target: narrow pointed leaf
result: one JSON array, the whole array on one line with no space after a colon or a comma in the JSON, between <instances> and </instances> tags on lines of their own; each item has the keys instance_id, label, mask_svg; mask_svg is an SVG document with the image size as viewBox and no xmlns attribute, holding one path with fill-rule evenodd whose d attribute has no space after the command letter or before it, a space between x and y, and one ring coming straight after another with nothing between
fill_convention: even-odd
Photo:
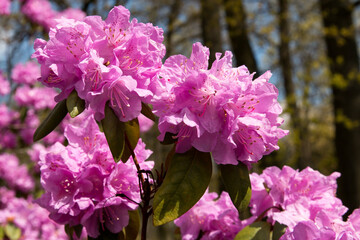
<instances>
[{"instance_id":1,"label":"narrow pointed leaf","mask_svg":"<svg viewBox=\"0 0 360 240\"><path fill-rule=\"evenodd\" d=\"M128 160L135 148L138 142L140 135L139 123L137 118L136 118L132 120L124 123L124 128L127 140L126 141L128 140L125 145L123 154L121 158L121 159L124 163Z\"/></svg>"},{"instance_id":2,"label":"narrow pointed leaf","mask_svg":"<svg viewBox=\"0 0 360 240\"><path fill-rule=\"evenodd\" d=\"M33 137L33 141L35 142L41 139L46 136L54 130L61 122L65 117L68 112L67 110L66 103L66 99L64 99L56 105L46 118L40 125L35 132Z\"/></svg>"},{"instance_id":3,"label":"narrow pointed leaf","mask_svg":"<svg viewBox=\"0 0 360 240\"><path fill-rule=\"evenodd\" d=\"M229 194L234 206L238 209L240 218L244 219L248 217L248 207L251 197L251 185L249 177L249 172L247 167L242 163L240 161L238 165L219 165L223 182L225 186L226 190Z\"/></svg>"},{"instance_id":4,"label":"narrow pointed leaf","mask_svg":"<svg viewBox=\"0 0 360 240\"><path fill-rule=\"evenodd\" d=\"M254 223L246 227L239 232L236 236L234 240L270 240L270 224L266 222L254 222Z\"/></svg>"},{"instance_id":5,"label":"narrow pointed leaf","mask_svg":"<svg viewBox=\"0 0 360 240\"><path fill-rule=\"evenodd\" d=\"M84 111L85 107L85 101L79 97L76 91L74 90L68 97L66 101L66 103L67 109L71 117L73 118L75 117Z\"/></svg>"},{"instance_id":6,"label":"narrow pointed leaf","mask_svg":"<svg viewBox=\"0 0 360 240\"><path fill-rule=\"evenodd\" d=\"M105 108L105 118L101 120L102 127L111 152L116 163L120 160L125 148L125 130L124 123L119 120L117 116L111 108L106 103Z\"/></svg>"},{"instance_id":7,"label":"narrow pointed leaf","mask_svg":"<svg viewBox=\"0 0 360 240\"><path fill-rule=\"evenodd\" d=\"M158 226L174 220L186 212L193 206L194 206L203 195L209 184L212 173L212 165L210 153L204 153L193 148L185 153L176 153L170 163L170 165L164 180L161 186L155 195L153 203L153 225Z\"/></svg>"},{"instance_id":8,"label":"narrow pointed leaf","mask_svg":"<svg viewBox=\"0 0 360 240\"><path fill-rule=\"evenodd\" d=\"M142 102L142 106L141 113L145 116L151 120L155 122L156 121L156 117L155 116L152 112L151 108L146 104Z\"/></svg>"},{"instance_id":9,"label":"narrow pointed leaf","mask_svg":"<svg viewBox=\"0 0 360 240\"><path fill-rule=\"evenodd\" d=\"M136 239L139 233L140 227L140 216L138 210L134 210L136 211L129 211L129 224L125 227L123 231L125 240L131 240Z\"/></svg>"}]
</instances>

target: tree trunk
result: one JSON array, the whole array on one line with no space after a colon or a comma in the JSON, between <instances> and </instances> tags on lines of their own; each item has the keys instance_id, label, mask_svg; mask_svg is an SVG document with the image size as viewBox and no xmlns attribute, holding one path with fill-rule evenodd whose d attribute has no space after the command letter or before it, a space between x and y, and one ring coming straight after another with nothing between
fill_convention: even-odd
<instances>
[{"instance_id":1,"label":"tree trunk","mask_svg":"<svg viewBox=\"0 0 360 240\"><path fill-rule=\"evenodd\" d=\"M279 7L279 11L278 15L279 19L279 32L280 42L278 50L279 50L279 61L281 68L285 91L287 107L286 111L289 112L291 118L292 132L293 137L294 135L295 154L295 158L299 169L303 169L310 165L310 157L308 153L311 152L306 143L306 132L308 132L307 126L302 123L300 116L300 110L297 104L297 100L295 90L292 74L293 66L292 66L290 49L289 45L290 37L288 22L288 0L278 0Z\"/></svg>"},{"instance_id":2,"label":"tree trunk","mask_svg":"<svg viewBox=\"0 0 360 240\"><path fill-rule=\"evenodd\" d=\"M170 6L170 11L168 17L168 27L166 37L166 53L165 60L173 54L173 47L172 38L175 31L175 22L180 12L181 6L181 0L173 0L173 1Z\"/></svg>"},{"instance_id":3,"label":"tree trunk","mask_svg":"<svg viewBox=\"0 0 360 240\"><path fill-rule=\"evenodd\" d=\"M201 0L201 20L202 36L205 46L209 47L210 51L210 64L215 60L215 52L222 52L222 40L221 36L220 17L220 6L221 8L220 0Z\"/></svg>"},{"instance_id":4,"label":"tree trunk","mask_svg":"<svg viewBox=\"0 0 360 240\"><path fill-rule=\"evenodd\" d=\"M339 195L343 202L349 209L349 213L360 205L360 129L359 125L360 115L360 93L359 70L359 60L352 17L353 8L348 0L320 0L325 35L325 39L329 64L332 76L331 79L333 95L333 105L335 117L335 136L336 154L338 161L338 165L341 176L339 180Z\"/></svg>"},{"instance_id":5,"label":"tree trunk","mask_svg":"<svg viewBox=\"0 0 360 240\"><path fill-rule=\"evenodd\" d=\"M226 20L229 36L231 42L233 53L234 53L237 65L246 65L250 72L259 72L253 52L251 48L247 31L246 26L246 16L244 8L241 0L225 0L223 1L225 8Z\"/></svg>"}]
</instances>

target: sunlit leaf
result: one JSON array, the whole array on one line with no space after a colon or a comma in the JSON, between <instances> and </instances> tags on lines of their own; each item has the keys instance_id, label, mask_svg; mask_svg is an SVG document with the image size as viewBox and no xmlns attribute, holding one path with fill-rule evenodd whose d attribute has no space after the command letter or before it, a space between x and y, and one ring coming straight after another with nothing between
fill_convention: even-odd
<instances>
[{"instance_id":1,"label":"sunlit leaf","mask_svg":"<svg viewBox=\"0 0 360 240\"><path fill-rule=\"evenodd\" d=\"M101 124L107 141L115 162L118 162L121 158L123 154L125 146L125 128L124 123L119 120L117 116L111 108L106 103L105 108L105 115L104 119L101 120Z\"/></svg>"},{"instance_id":2,"label":"sunlit leaf","mask_svg":"<svg viewBox=\"0 0 360 240\"><path fill-rule=\"evenodd\" d=\"M212 173L212 165L210 153L204 153L193 148L185 153L176 153L173 157L163 183L155 195L153 203L153 222L155 226L158 226L174 220L189 210L203 195L209 184Z\"/></svg>"},{"instance_id":3,"label":"sunlit leaf","mask_svg":"<svg viewBox=\"0 0 360 240\"><path fill-rule=\"evenodd\" d=\"M228 192L232 201L234 205L238 210L241 219L248 218L248 207L251 197L251 185L249 177L249 172L247 166L239 161L239 165L230 165L232 164L224 165L219 165L221 173L221 176L227 192Z\"/></svg>"},{"instance_id":4,"label":"sunlit leaf","mask_svg":"<svg viewBox=\"0 0 360 240\"><path fill-rule=\"evenodd\" d=\"M74 90L68 97L66 101L66 103L67 109L71 117L73 118L75 117L84 111L85 107L85 101L79 97L76 91Z\"/></svg>"},{"instance_id":5,"label":"sunlit leaf","mask_svg":"<svg viewBox=\"0 0 360 240\"><path fill-rule=\"evenodd\" d=\"M5 235L11 240L16 240L20 239L21 235L21 229L17 227L11 223L9 223L5 225L4 230Z\"/></svg>"},{"instance_id":6,"label":"sunlit leaf","mask_svg":"<svg viewBox=\"0 0 360 240\"><path fill-rule=\"evenodd\" d=\"M39 140L46 136L54 130L61 122L65 117L68 112L67 110L66 103L66 99L64 99L56 105L46 118L40 125L35 132L33 138L34 142Z\"/></svg>"},{"instance_id":7,"label":"sunlit leaf","mask_svg":"<svg viewBox=\"0 0 360 240\"><path fill-rule=\"evenodd\" d=\"M234 240L270 240L270 224L266 222L256 222L246 227L239 232L236 236Z\"/></svg>"}]
</instances>

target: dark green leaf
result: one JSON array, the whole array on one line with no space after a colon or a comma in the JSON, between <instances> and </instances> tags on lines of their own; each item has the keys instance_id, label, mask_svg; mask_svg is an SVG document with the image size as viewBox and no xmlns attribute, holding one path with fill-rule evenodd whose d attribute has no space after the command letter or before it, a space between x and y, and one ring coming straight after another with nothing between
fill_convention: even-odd
<instances>
[{"instance_id":1,"label":"dark green leaf","mask_svg":"<svg viewBox=\"0 0 360 240\"><path fill-rule=\"evenodd\" d=\"M11 223L9 223L5 225L4 230L5 235L11 240L16 240L20 238L21 236L21 229L20 229Z\"/></svg>"},{"instance_id":2,"label":"dark green leaf","mask_svg":"<svg viewBox=\"0 0 360 240\"><path fill-rule=\"evenodd\" d=\"M254 222L254 223L246 227L239 232L236 236L234 240L270 240L270 224L266 222Z\"/></svg>"},{"instance_id":3,"label":"dark green leaf","mask_svg":"<svg viewBox=\"0 0 360 240\"><path fill-rule=\"evenodd\" d=\"M102 125L104 132L107 141L115 162L118 162L121 158L123 154L125 146L125 130L124 123L119 120L117 116L111 108L106 103L105 108L105 118L101 120Z\"/></svg>"},{"instance_id":4,"label":"dark green leaf","mask_svg":"<svg viewBox=\"0 0 360 240\"><path fill-rule=\"evenodd\" d=\"M275 224L273 228L272 240L279 240L282 235L284 234L287 227L286 225L281 224L277 222L275 222Z\"/></svg>"},{"instance_id":5,"label":"dark green leaf","mask_svg":"<svg viewBox=\"0 0 360 240\"><path fill-rule=\"evenodd\" d=\"M33 138L34 142L39 140L46 136L56 128L65 117L68 111L67 110L66 103L66 99L64 99L56 105L46 118L40 125L35 132Z\"/></svg>"},{"instance_id":6,"label":"dark green leaf","mask_svg":"<svg viewBox=\"0 0 360 240\"><path fill-rule=\"evenodd\" d=\"M166 145L167 145L175 143L177 140L178 139L174 137L178 134L174 134L172 133L166 132L164 138L164 140L160 143Z\"/></svg>"},{"instance_id":7,"label":"dark green leaf","mask_svg":"<svg viewBox=\"0 0 360 240\"><path fill-rule=\"evenodd\" d=\"M141 113L145 116L151 120L155 122L156 121L156 117L155 116L152 112L151 108L146 104L142 102L142 106Z\"/></svg>"},{"instance_id":8,"label":"dark green leaf","mask_svg":"<svg viewBox=\"0 0 360 240\"><path fill-rule=\"evenodd\" d=\"M241 220L248 217L248 207L251 197L251 185L249 177L249 172L247 166L240 162L238 165L219 165L223 182L227 191L229 194L234 205L238 209Z\"/></svg>"},{"instance_id":9,"label":"dark green leaf","mask_svg":"<svg viewBox=\"0 0 360 240\"><path fill-rule=\"evenodd\" d=\"M126 142L123 154L121 158L124 163L127 161L132 154L138 142L140 135L139 123L137 118L136 118L132 120L124 123L125 134L128 142Z\"/></svg>"},{"instance_id":10,"label":"dark green leaf","mask_svg":"<svg viewBox=\"0 0 360 240\"><path fill-rule=\"evenodd\" d=\"M79 97L76 91L74 90L68 97L66 101L66 103L67 109L71 117L73 118L75 117L84 111L85 107L85 101Z\"/></svg>"},{"instance_id":11,"label":"dark green leaf","mask_svg":"<svg viewBox=\"0 0 360 240\"><path fill-rule=\"evenodd\" d=\"M125 228L123 231L124 235L124 240L131 240L136 239L136 238L138 235L140 227L140 216L138 211L136 210L134 211L129 211L129 223Z\"/></svg>"},{"instance_id":12,"label":"dark green leaf","mask_svg":"<svg viewBox=\"0 0 360 240\"><path fill-rule=\"evenodd\" d=\"M153 222L156 227L171 221L179 217L190 209L201 198L209 184L212 173L212 165L210 153L204 153L193 148L185 153L176 153L170 163L170 165L163 183L155 195L153 203Z\"/></svg>"}]
</instances>

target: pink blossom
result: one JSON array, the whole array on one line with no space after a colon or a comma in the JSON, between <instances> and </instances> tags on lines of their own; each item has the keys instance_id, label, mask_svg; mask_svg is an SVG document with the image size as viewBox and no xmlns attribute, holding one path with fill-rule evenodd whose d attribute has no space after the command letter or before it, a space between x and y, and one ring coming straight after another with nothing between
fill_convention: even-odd
<instances>
[{"instance_id":1,"label":"pink blossom","mask_svg":"<svg viewBox=\"0 0 360 240\"><path fill-rule=\"evenodd\" d=\"M252 188L252 195L250 204L251 208L251 213L255 216L266 216L271 223L278 222L287 226L287 232L299 231L299 229L308 229L305 231L313 232L312 228L312 224L299 225L299 223L309 222L314 222L319 217L321 213L325 213L329 221L340 221L347 208L343 206L341 200L335 196L337 187L336 180L341 174L335 172L329 176L325 176L309 167L301 171L295 170L285 165L282 169L275 167L270 167L264 170L261 176L253 172L250 177Z\"/></svg>"},{"instance_id":2,"label":"pink blossom","mask_svg":"<svg viewBox=\"0 0 360 240\"><path fill-rule=\"evenodd\" d=\"M34 45L35 51L33 55L41 65L41 82L47 86L59 88L62 92L56 97L57 101L66 98L71 91L76 90L80 98L84 99L87 107L94 111L96 120L104 119L104 106L108 102L121 121L127 121L135 118L140 114L142 101L147 102L153 93L148 89L150 83L162 66L161 60L165 53L165 48L163 44L162 30L149 24L138 23L136 19L129 21L130 13L127 9L121 6L117 6L110 11L108 16L104 21L98 16L87 16L83 21L63 20L50 31L48 41L37 39Z\"/></svg>"},{"instance_id":3,"label":"pink blossom","mask_svg":"<svg viewBox=\"0 0 360 240\"><path fill-rule=\"evenodd\" d=\"M45 0L27 0L22 6L20 11L32 21L42 26L47 29L50 29L53 20L56 15L56 11L53 10L49 1Z\"/></svg>"},{"instance_id":4,"label":"pink blossom","mask_svg":"<svg viewBox=\"0 0 360 240\"><path fill-rule=\"evenodd\" d=\"M21 239L47 239L51 240L62 239L68 239L63 226L57 224L48 218L48 212L44 209L33 203L31 198L26 199L20 198L15 198L15 193L4 188L0 188L0 210L0 225L4 226L9 223L13 224L21 230Z\"/></svg>"},{"instance_id":5,"label":"pink blossom","mask_svg":"<svg viewBox=\"0 0 360 240\"><path fill-rule=\"evenodd\" d=\"M328 212L324 211L319 212L314 220L307 220L297 223L293 229L288 228L285 233L280 239L283 240L313 239L344 240L349 239L360 240L360 229L358 224L360 215L360 209L355 209L353 213L349 216L347 221L345 222L340 218L334 219L328 215Z\"/></svg>"},{"instance_id":6,"label":"pink blossom","mask_svg":"<svg viewBox=\"0 0 360 240\"><path fill-rule=\"evenodd\" d=\"M41 76L40 72L40 68L36 63L29 61L29 62L22 64L20 63L16 65L15 66L12 71L11 78L12 78L14 82L22 84L22 83L25 84L32 85L36 83L38 78Z\"/></svg>"},{"instance_id":7,"label":"pink blossom","mask_svg":"<svg viewBox=\"0 0 360 240\"><path fill-rule=\"evenodd\" d=\"M220 59L220 53L216 54L216 59L209 70L208 68L209 50L199 43L195 43L190 58L180 55L172 56L166 60L157 83L150 86L157 91L153 101L154 113L159 116L159 129L161 134L158 139L162 140L167 132L175 134L177 139L176 152L184 152L194 147L203 152L212 152L215 162L219 164L236 164L240 161L248 165L257 161L274 150L278 150L277 141L288 133L279 127L283 120L277 116L283 111L277 100L278 92L275 86L268 82L271 75L269 71L252 81L253 74L250 74L245 66L233 68L231 60L232 56L231 52L226 52L224 56Z\"/></svg>"},{"instance_id":8,"label":"pink blossom","mask_svg":"<svg viewBox=\"0 0 360 240\"><path fill-rule=\"evenodd\" d=\"M20 106L23 106L33 108L37 110L40 110L48 108L52 109L57 104L54 100L54 98L57 94L57 92L53 89L46 88L42 87L35 87L31 88L27 84L16 89L15 95L14 98L15 102Z\"/></svg>"},{"instance_id":9,"label":"pink blossom","mask_svg":"<svg viewBox=\"0 0 360 240\"><path fill-rule=\"evenodd\" d=\"M10 93L11 89L9 81L8 81L1 71L0 72L0 87L1 85L0 92L0 96L4 96Z\"/></svg>"},{"instance_id":10,"label":"pink blossom","mask_svg":"<svg viewBox=\"0 0 360 240\"><path fill-rule=\"evenodd\" d=\"M0 178L4 180L10 188L12 188L16 190L19 190L26 193L30 191L34 188L34 181L29 174L26 165L20 165L19 162L18 158L14 155L6 153L2 153L1 155L0 153ZM11 169L11 171L8 170Z\"/></svg>"},{"instance_id":11,"label":"pink blossom","mask_svg":"<svg viewBox=\"0 0 360 240\"><path fill-rule=\"evenodd\" d=\"M0 15L8 15L10 14L10 10L11 4L10 0L0 0Z\"/></svg>"},{"instance_id":12,"label":"pink blossom","mask_svg":"<svg viewBox=\"0 0 360 240\"><path fill-rule=\"evenodd\" d=\"M136 202L141 202L138 181L137 170L131 159L125 163L119 162L115 164L104 135L99 129L92 115L89 116L76 126L68 125L65 129L65 135L68 140L69 145L65 147L58 142L40 155L41 183L45 191L42 197L38 200L39 204L50 212L50 218L61 224L68 224L73 225L82 224L87 230L90 237L98 237L100 228L105 228L115 233L119 231L128 224L128 211L138 208ZM140 139L134 152L142 169L149 170L153 167L153 162L144 162L152 152L145 150L145 146ZM119 193L128 197L119 197Z\"/></svg>"},{"instance_id":13,"label":"pink blossom","mask_svg":"<svg viewBox=\"0 0 360 240\"><path fill-rule=\"evenodd\" d=\"M238 232L245 226L239 219L237 210L234 206L227 192L222 192L219 199L217 193L210 193L206 192L202 198L187 212L179 218L174 221L174 222L180 229L183 240L191 240L200 239L198 234L202 233L201 240L213 239L233 239Z\"/></svg>"}]
</instances>

